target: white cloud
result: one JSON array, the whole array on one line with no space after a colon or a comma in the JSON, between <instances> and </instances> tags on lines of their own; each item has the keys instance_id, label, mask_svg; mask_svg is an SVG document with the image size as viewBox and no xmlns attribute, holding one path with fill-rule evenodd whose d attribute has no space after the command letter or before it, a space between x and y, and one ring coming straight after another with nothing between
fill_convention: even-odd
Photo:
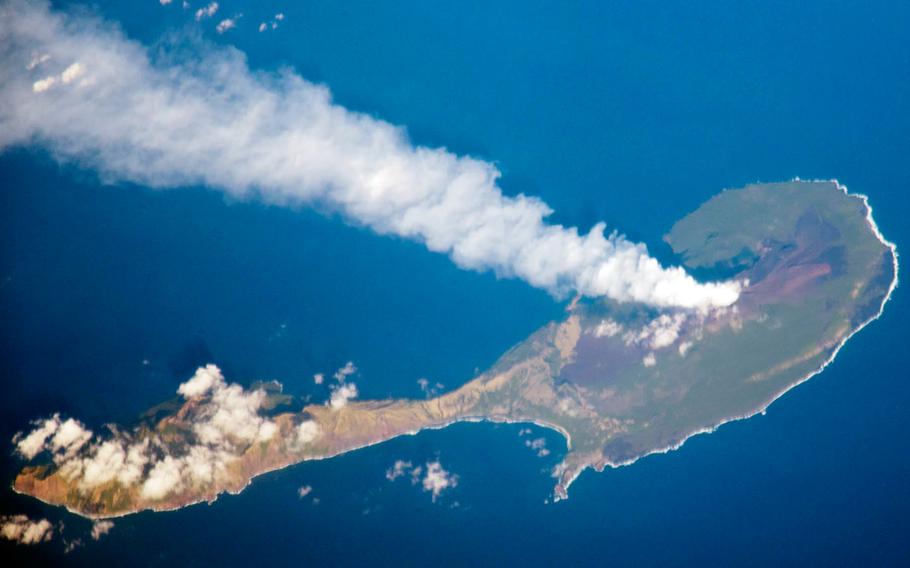
<instances>
[{"instance_id":1,"label":"white cloud","mask_svg":"<svg viewBox=\"0 0 910 568\"><path fill-rule=\"evenodd\" d=\"M214 364L199 368L191 378L178 387L178 393L188 400L181 419L187 421L192 437L180 453L175 453L155 434L147 435L127 434L113 429L113 436L103 439L97 438L79 422L73 419L61 421L59 414L33 423L34 429L28 434L19 433L13 438L17 453L29 461L45 450L50 452L61 474L72 481L78 490L87 491L113 481L125 486L139 485L141 497L152 500L160 499L191 486L208 486L225 478L229 464L239 458L248 446L273 439L278 433L278 424L259 414L267 395L263 389L247 391L239 385L226 383L220 370ZM318 425L310 420L298 425L297 442L303 444L310 442L320 434Z\"/></svg>"},{"instance_id":2,"label":"white cloud","mask_svg":"<svg viewBox=\"0 0 910 568\"><path fill-rule=\"evenodd\" d=\"M0 65L0 149L40 143L59 160L95 169L105 181L128 181L157 188L204 184L240 198L255 197L279 205L319 204L381 234L421 241L430 251L447 254L459 267L518 278L559 296L575 291L588 296L692 308L730 304L738 298L738 283L699 284L680 268L662 268L643 246L614 233L607 236L602 222L583 235L577 228L546 223L552 209L535 196L505 196L498 185L500 173L493 163L439 149L413 145L402 128L334 104L327 88L309 82L288 70L275 74L250 71L242 53L228 46L194 45L195 49L157 47L151 51L124 36L117 27L86 16L55 13L46 4L11 0L0 7L0 43L4 57ZM92 69L94 83L80 90L41 83L19 63L29 61L35 52L77 60ZM215 14L216 2L196 13L200 19ZM41 88L46 96L33 96Z\"/></svg>"},{"instance_id":3,"label":"white cloud","mask_svg":"<svg viewBox=\"0 0 910 568\"><path fill-rule=\"evenodd\" d=\"M65 69L61 74L61 80L63 84L68 84L85 74L85 70L81 63L75 62Z\"/></svg>"},{"instance_id":4,"label":"white cloud","mask_svg":"<svg viewBox=\"0 0 910 568\"><path fill-rule=\"evenodd\" d=\"M193 377L189 380L179 385L177 392L187 399L204 395L210 391L216 384L223 383L224 379L220 369L215 365L209 364L205 366L198 368Z\"/></svg>"},{"instance_id":5,"label":"white cloud","mask_svg":"<svg viewBox=\"0 0 910 568\"><path fill-rule=\"evenodd\" d=\"M449 488L457 486L459 477L444 469L439 460L430 461L425 464L425 468L420 466L413 466L412 462L399 459L385 472L386 480L394 481L403 476L409 476L412 484L421 484L423 491L432 493L432 501L435 502L442 492ZM543 445L535 445L534 450L543 449L548 454Z\"/></svg>"},{"instance_id":6,"label":"white cloud","mask_svg":"<svg viewBox=\"0 0 910 568\"><path fill-rule=\"evenodd\" d=\"M350 376L357 372L357 368L352 361L348 361L344 366L336 371L333 376L336 381L343 382Z\"/></svg>"},{"instance_id":7,"label":"white cloud","mask_svg":"<svg viewBox=\"0 0 910 568\"><path fill-rule=\"evenodd\" d=\"M85 75L85 68L80 62L74 62L65 69L58 75L51 75L33 82L31 90L35 93L42 93L48 91L59 83L65 85L72 83L77 79ZM46 54L40 58L34 59L26 66L26 70L31 70L41 63L48 60L50 56ZM83 79L78 86L89 86L94 82L93 79Z\"/></svg>"},{"instance_id":8,"label":"white cloud","mask_svg":"<svg viewBox=\"0 0 910 568\"><path fill-rule=\"evenodd\" d=\"M52 451L68 454L76 451L91 439L92 435L91 431L83 427L81 423L71 418L60 424L51 441L49 446Z\"/></svg>"},{"instance_id":9,"label":"white cloud","mask_svg":"<svg viewBox=\"0 0 910 568\"><path fill-rule=\"evenodd\" d=\"M46 91L53 87L57 80L55 76L49 76L47 77L36 81L32 84L32 88L33 92L37 93L41 93Z\"/></svg>"},{"instance_id":10,"label":"white cloud","mask_svg":"<svg viewBox=\"0 0 910 568\"><path fill-rule=\"evenodd\" d=\"M164 498L169 494L178 490L183 484L183 475L180 461L169 455L154 465L142 485L141 492L142 497L155 500Z\"/></svg>"},{"instance_id":11,"label":"white cloud","mask_svg":"<svg viewBox=\"0 0 910 568\"><path fill-rule=\"evenodd\" d=\"M324 374L322 373L318 373L313 376L314 382L317 386L323 384L324 380Z\"/></svg>"},{"instance_id":12,"label":"white cloud","mask_svg":"<svg viewBox=\"0 0 910 568\"><path fill-rule=\"evenodd\" d=\"M235 29L237 22L237 17L223 19L217 24L216 29L217 33L222 34L231 29Z\"/></svg>"},{"instance_id":13,"label":"white cloud","mask_svg":"<svg viewBox=\"0 0 910 568\"><path fill-rule=\"evenodd\" d=\"M655 354L652 352L644 356L642 362L645 367L651 367L655 366L657 362L656 359Z\"/></svg>"},{"instance_id":14,"label":"white cloud","mask_svg":"<svg viewBox=\"0 0 910 568\"><path fill-rule=\"evenodd\" d=\"M622 332L623 330L623 326L617 322L611 319L604 319L594 328L593 334L597 337L612 337Z\"/></svg>"},{"instance_id":15,"label":"white cloud","mask_svg":"<svg viewBox=\"0 0 910 568\"><path fill-rule=\"evenodd\" d=\"M274 30L279 26L279 22L283 21L285 17L283 13L277 13L269 23L263 22L258 27L259 32L264 32L270 29Z\"/></svg>"},{"instance_id":16,"label":"white cloud","mask_svg":"<svg viewBox=\"0 0 910 568\"><path fill-rule=\"evenodd\" d=\"M666 313L656 320L661 323L653 330L653 336L651 342L652 349L658 349L672 345L677 340L682 323L686 320L684 314L677 314L668 322L663 319L668 317Z\"/></svg>"},{"instance_id":17,"label":"white cloud","mask_svg":"<svg viewBox=\"0 0 910 568\"><path fill-rule=\"evenodd\" d=\"M30 71L36 68L50 59L50 55L45 53L46 54L34 55L26 66L26 70Z\"/></svg>"},{"instance_id":18,"label":"white cloud","mask_svg":"<svg viewBox=\"0 0 910 568\"><path fill-rule=\"evenodd\" d=\"M163 6L171 4L173 0L159 0L160 4Z\"/></svg>"},{"instance_id":19,"label":"white cloud","mask_svg":"<svg viewBox=\"0 0 910 568\"><path fill-rule=\"evenodd\" d=\"M109 533L114 526L113 522L105 520L100 520L94 522L92 526L91 533L91 538L96 541L100 540L101 537Z\"/></svg>"},{"instance_id":20,"label":"white cloud","mask_svg":"<svg viewBox=\"0 0 910 568\"><path fill-rule=\"evenodd\" d=\"M302 422L297 428L297 443L302 446L311 442L319 436L321 432L319 425L314 420L307 420Z\"/></svg>"},{"instance_id":21,"label":"white cloud","mask_svg":"<svg viewBox=\"0 0 910 568\"><path fill-rule=\"evenodd\" d=\"M359 394L355 383L346 383L332 388L329 404L333 410L338 410L346 406L349 400L357 397Z\"/></svg>"},{"instance_id":22,"label":"white cloud","mask_svg":"<svg viewBox=\"0 0 910 568\"><path fill-rule=\"evenodd\" d=\"M47 420L32 422L37 427L25 436L21 431L14 436L13 441L16 445L16 452L29 461L43 451L48 451L52 453L55 462L59 463L69 458L90 440L92 436L92 432L84 427L81 423L71 418L61 422L59 414L55 414Z\"/></svg>"},{"instance_id":23,"label":"white cloud","mask_svg":"<svg viewBox=\"0 0 910 568\"><path fill-rule=\"evenodd\" d=\"M90 489L109 482L115 479L122 484L129 485L136 482L142 477L145 466L149 463L149 457L147 453L149 443L147 438L142 442L132 444L120 439L111 439L97 443L85 452L83 458L70 460L62 465L71 475L79 477L78 486L82 489Z\"/></svg>"},{"instance_id":24,"label":"white cloud","mask_svg":"<svg viewBox=\"0 0 910 568\"><path fill-rule=\"evenodd\" d=\"M238 442L246 444L270 440L277 431L274 423L258 415L258 411L265 399L266 393L261 389L250 392L246 391L238 384L227 385L222 381L212 388L210 401L197 409L194 427L195 433L201 442L210 446L227 447Z\"/></svg>"},{"instance_id":25,"label":"white cloud","mask_svg":"<svg viewBox=\"0 0 910 568\"><path fill-rule=\"evenodd\" d=\"M664 313L649 322L639 330L629 330L622 336L627 345L637 344L653 350L665 348L675 343L679 337L682 327L688 319L686 314L679 312L672 314Z\"/></svg>"},{"instance_id":26,"label":"white cloud","mask_svg":"<svg viewBox=\"0 0 910 568\"><path fill-rule=\"evenodd\" d=\"M47 519L41 519L37 521L33 521L25 515L0 516L0 536L5 539L21 544L31 545L49 541L53 536L53 527Z\"/></svg>"},{"instance_id":27,"label":"white cloud","mask_svg":"<svg viewBox=\"0 0 910 568\"><path fill-rule=\"evenodd\" d=\"M431 492L433 502L435 502L441 493L446 489L457 486L458 480L458 476L450 473L443 468L438 460L426 463L426 473L422 480L422 486L424 491Z\"/></svg>"},{"instance_id":28,"label":"white cloud","mask_svg":"<svg viewBox=\"0 0 910 568\"><path fill-rule=\"evenodd\" d=\"M402 476L412 469L412 462L398 459L394 462L393 466L388 469L385 474L386 478L390 481L393 481Z\"/></svg>"},{"instance_id":29,"label":"white cloud","mask_svg":"<svg viewBox=\"0 0 910 568\"><path fill-rule=\"evenodd\" d=\"M297 493L298 493L299 498L303 498L309 495L312 491L312 487L309 485L304 485L299 488Z\"/></svg>"},{"instance_id":30,"label":"white cloud","mask_svg":"<svg viewBox=\"0 0 910 568\"><path fill-rule=\"evenodd\" d=\"M203 19L212 17L218 11L219 5L217 2L211 2L211 3L202 8L198 9L195 14L196 21L200 21Z\"/></svg>"},{"instance_id":31,"label":"white cloud","mask_svg":"<svg viewBox=\"0 0 910 568\"><path fill-rule=\"evenodd\" d=\"M210 485L219 479L223 479L226 474L227 465L237 457L225 449L203 445L196 445L191 447L189 451L180 458L178 465L181 469L182 478L196 484L205 486Z\"/></svg>"},{"instance_id":32,"label":"white cloud","mask_svg":"<svg viewBox=\"0 0 910 568\"><path fill-rule=\"evenodd\" d=\"M26 459L31 460L38 454L46 449L46 440L55 433L60 426L59 414L55 414L54 416L46 420L32 422L37 427L28 434L24 436L21 432L14 436L13 441L16 445L16 450L20 455Z\"/></svg>"},{"instance_id":33,"label":"white cloud","mask_svg":"<svg viewBox=\"0 0 910 568\"><path fill-rule=\"evenodd\" d=\"M346 383L347 378L356 373L358 369L352 361L348 361L345 365L337 370L333 375L334 380L338 382L338 385L331 387L331 393L330 398L327 404L335 410L340 409L347 405L348 401L358 396L358 390L356 384L352 383Z\"/></svg>"}]
</instances>

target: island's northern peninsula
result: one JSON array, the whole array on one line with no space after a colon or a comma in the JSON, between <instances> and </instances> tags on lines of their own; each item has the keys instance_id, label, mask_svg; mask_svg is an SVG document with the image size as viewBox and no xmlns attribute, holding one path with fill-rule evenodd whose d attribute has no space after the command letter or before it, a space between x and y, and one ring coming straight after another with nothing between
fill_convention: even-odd
<instances>
[{"instance_id":1,"label":"island's northern peninsula","mask_svg":"<svg viewBox=\"0 0 910 568\"><path fill-rule=\"evenodd\" d=\"M646 455L679 447L688 437L761 412L780 395L822 370L851 336L879 316L897 281L897 250L879 234L865 196L850 194L835 181L795 181L776 184L757 184L721 193L675 224L664 238L685 267L701 278L735 278L744 284L738 301L728 308L707 310L658 309L591 298L572 303L564 320L550 323L504 354L491 368L452 392L424 400L353 401L342 392L329 403L305 405L298 413L289 409L290 400L274 385L254 385L246 389L227 383L214 365L201 369L180 388L178 399L150 410L133 428L110 427L108 433L96 436L77 421L56 416L35 423L34 431L16 436L17 452L30 461L13 482L15 490L91 518L118 516L145 510L170 510L242 490L255 476L307 460L324 459L398 436L463 421L530 422L559 431L567 440L568 452L554 471L556 499L566 498L569 486L583 469L629 464Z\"/></svg>"}]
</instances>

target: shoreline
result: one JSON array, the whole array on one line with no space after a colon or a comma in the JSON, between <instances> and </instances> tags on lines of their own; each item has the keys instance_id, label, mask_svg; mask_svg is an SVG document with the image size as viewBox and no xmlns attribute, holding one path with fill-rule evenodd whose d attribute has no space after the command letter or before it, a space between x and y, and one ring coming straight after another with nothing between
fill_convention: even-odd
<instances>
[{"instance_id":1,"label":"shoreline","mask_svg":"<svg viewBox=\"0 0 910 568\"><path fill-rule=\"evenodd\" d=\"M390 437L356 446L334 454L319 455L264 470L249 477L244 485L235 491L227 489L219 492L211 499L203 498L171 507L156 507L152 506L132 511L108 515L93 515L74 510L66 505L51 503L37 496L17 490L14 482L10 487L14 493L35 499L46 505L54 507L62 507L71 514L94 521L120 518L145 512L162 513L172 512L205 503L210 505L223 495L238 495L250 486L256 478L267 474L313 461L321 461L333 458L390 441L403 436L415 436L425 431L436 430L441 430L458 423L482 423L487 422L495 424L532 424L539 427L552 430L562 435L567 440L567 450L571 450L571 435L560 426L537 420L514 420L502 417L466 416L443 423L400 433Z\"/></svg>"},{"instance_id":2,"label":"shoreline","mask_svg":"<svg viewBox=\"0 0 910 568\"><path fill-rule=\"evenodd\" d=\"M560 501L568 498L568 489L586 469L591 468L600 473L608 466L614 469L631 465L648 456L666 454L679 449L690 439L699 435L712 433L725 424L748 419L760 414L764 415L769 407L788 392L821 373L835 360L840 351L853 336L882 316L886 305L892 296L899 283L899 256L896 244L886 239L879 229L873 217L873 211L867 195L860 193L850 193L847 187L839 182L836 178L803 180L796 176L792 181L803 181L813 183L832 183L847 196L860 199L867 210L865 217L867 224L879 242L891 251L894 274L886 294L876 314L865 321L841 340L820 367L778 392L760 406L756 411L726 418L711 427L707 427L694 431L678 442L643 454L643 455L620 462L614 462L607 460L580 468L565 484L561 484L565 496L554 495L554 501Z\"/></svg>"},{"instance_id":3,"label":"shoreline","mask_svg":"<svg viewBox=\"0 0 910 568\"><path fill-rule=\"evenodd\" d=\"M562 427L543 420L510 418L505 416L464 415L450 420L399 433L333 453L308 457L267 468L250 476L243 485L236 490L224 489L207 498L202 498L178 505L157 507L153 506L111 515L91 515L72 510L67 506L48 502L34 495L18 491L14 481L11 488L16 494L29 496L45 504L64 508L70 513L90 520L113 519L143 512L165 512L174 511L206 502L211 504L224 494L236 495L248 488L257 477L310 461L319 461L333 458L355 451L383 443L405 435L414 436L426 430L441 430L457 423L531 424L557 432L565 438L567 446L566 453L554 469L552 475L557 481L550 502L554 503L568 499L568 490L584 471L591 468L600 473L607 467L617 468L631 465L646 457L657 454L665 454L679 449L690 439L698 435L712 433L725 424L754 417L759 414L764 415L769 407L788 392L824 371L836 358L840 351L852 337L883 315L885 307L899 284L899 257L897 246L885 238L874 219L868 196L860 193L850 193L847 187L836 179L818 180L802 180L797 177L790 181L804 181L816 183L832 183L848 197L859 199L865 208L865 222L879 242L892 252L893 277L877 312L859 325L840 340L819 367L775 393L755 409L742 414L726 417L713 425L694 430L678 441L643 453L627 460L615 462L607 459L589 463L555 474L559 466L566 466L566 458L572 453L572 438L570 433ZM568 471L569 475L563 479L559 476Z\"/></svg>"}]
</instances>

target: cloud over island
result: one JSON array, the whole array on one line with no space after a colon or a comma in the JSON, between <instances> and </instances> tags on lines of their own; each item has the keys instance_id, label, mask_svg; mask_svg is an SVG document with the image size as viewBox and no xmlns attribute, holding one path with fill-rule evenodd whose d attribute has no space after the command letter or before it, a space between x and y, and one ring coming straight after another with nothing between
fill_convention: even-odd
<instances>
[{"instance_id":1,"label":"cloud over island","mask_svg":"<svg viewBox=\"0 0 910 568\"><path fill-rule=\"evenodd\" d=\"M737 299L740 285L734 282L700 284L679 267L664 268L643 247L617 233L605 234L606 224L598 223L587 233L545 221L553 210L536 196L505 196L498 185L500 171L488 161L412 144L404 129L335 104L327 87L310 82L288 69L273 73L250 70L243 52L194 37L164 41L151 49L127 37L117 25L77 12L55 11L45 2L10 1L0 7L0 151L19 146L41 146L59 160L93 170L106 182L126 181L157 188L203 185L239 198L255 198L278 205L309 205L339 212L351 223L423 243L429 250L447 255L461 268L517 278L560 297L572 293L665 306L700 308L729 305ZM199 19L213 16L218 6L213 2L196 12Z\"/></svg>"},{"instance_id":2,"label":"cloud over island","mask_svg":"<svg viewBox=\"0 0 910 568\"><path fill-rule=\"evenodd\" d=\"M17 434L13 440L17 453L27 461L46 453L54 464L79 491L88 492L112 482L117 482L124 486L137 486L143 499L156 500L193 486L209 486L227 477L230 465L252 444L272 440L278 433L277 423L262 414L267 395L263 389L245 389L239 385L227 383L218 367L210 364L199 368L192 377L178 387L177 392L185 402L180 419L189 422L190 436L184 444L170 445L158 434L140 435L113 429L109 436L97 435L73 418L62 420L58 413L46 419L35 421L30 432ZM289 442L301 447L315 440L321 433L317 424L311 420L304 420L297 425L295 435Z\"/></svg>"}]
</instances>

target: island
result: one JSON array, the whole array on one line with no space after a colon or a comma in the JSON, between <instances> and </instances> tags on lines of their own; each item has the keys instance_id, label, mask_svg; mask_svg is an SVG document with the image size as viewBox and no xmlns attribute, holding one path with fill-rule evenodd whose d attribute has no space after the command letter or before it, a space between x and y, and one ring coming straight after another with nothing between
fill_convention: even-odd
<instances>
[{"instance_id":1,"label":"island","mask_svg":"<svg viewBox=\"0 0 910 568\"><path fill-rule=\"evenodd\" d=\"M823 370L850 337L880 315L898 280L897 249L879 234L865 196L852 194L834 180L757 184L720 193L674 225L664 239L683 266L701 279L736 279L742 283L742 294L733 306L706 310L663 309L596 298L575 299L563 320L547 324L504 354L491 368L451 392L422 400L402 399L355 401L342 379L329 403L304 405L298 412L277 384L229 385L216 366L203 367L178 390L179 398L149 410L132 428L109 427L105 434L93 434L77 421L56 416L35 423L35 429L14 439L18 452L28 461L12 484L15 490L92 519L119 516L146 510L170 510L241 491L256 476L308 460L324 459L400 436L464 421L532 423L558 431L566 438L568 452L553 471L555 500L566 499L570 485L583 470L628 465L647 455L679 448L687 439L731 421L759 414L785 392Z\"/></svg>"}]
</instances>

